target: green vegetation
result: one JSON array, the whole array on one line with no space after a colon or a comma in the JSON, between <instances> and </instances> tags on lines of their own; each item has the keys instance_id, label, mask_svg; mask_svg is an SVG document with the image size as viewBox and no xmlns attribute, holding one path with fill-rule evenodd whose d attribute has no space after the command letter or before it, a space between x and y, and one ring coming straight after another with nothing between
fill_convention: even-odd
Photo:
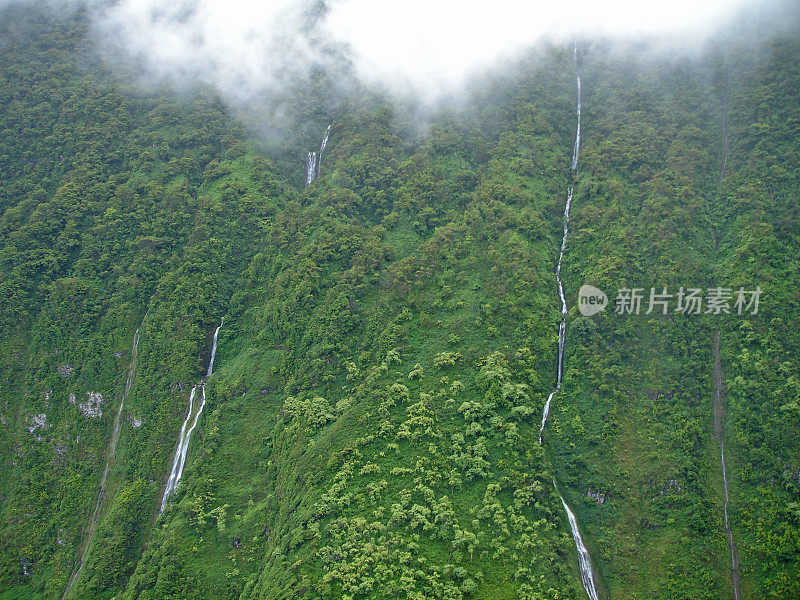
<instances>
[{"instance_id":1,"label":"green vegetation","mask_svg":"<svg viewBox=\"0 0 800 600\"><path fill-rule=\"evenodd\" d=\"M365 101L336 111L320 178L304 191L298 187L307 141L301 134L273 158L211 93L183 98L166 89L144 93L98 59L83 15L9 6L0 20L0 531L0 599L60 599L81 555L128 366L133 332L141 325L135 382L124 408L120 436L101 519L69 598L141 600L347 598L575 600L584 597L570 531L553 480L577 514L606 598L669 600L730 597L730 566L723 522L719 448L712 431L713 331L722 330L731 523L739 554L744 598L793 599L800 596L800 316L800 238L800 45L796 40L768 39L757 49L713 44L693 59L625 58L599 43L581 48L584 129L580 166L573 179L568 166L574 133L574 86L570 49L558 47L519 60L516 76L474 96L468 116L439 115L419 139L407 139L391 104ZM581 315L576 308L577 289L585 282L612 293L619 287L731 287L764 290L759 315ZM204 375L214 330L223 315L217 358L180 486L162 515L157 512L191 388ZM568 183L575 193L562 276L569 305L564 383L539 446L541 407L554 385L560 309L554 274ZM322 132L328 123L322 99L293 108ZM726 98L730 155L721 180L723 103Z\"/></svg>"}]
</instances>

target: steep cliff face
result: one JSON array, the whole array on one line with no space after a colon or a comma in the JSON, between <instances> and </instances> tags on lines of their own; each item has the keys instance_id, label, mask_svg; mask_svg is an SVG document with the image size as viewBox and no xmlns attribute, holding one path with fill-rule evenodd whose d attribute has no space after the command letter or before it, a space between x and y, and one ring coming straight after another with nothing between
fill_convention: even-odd
<instances>
[{"instance_id":1,"label":"steep cliff face","mask_svg":"<svg viewBox=\"0 0 800 600\"><path fill-rule=\"evenodd\" d=\"M554 46L518 60L512 74L474 92L468 112L434 118L423 136L412 137L400 111L382 101L358 99L333 112L325 96L296 98L293 117L310 125L274 157L212 96L132 91L124 71L108 68L98 57L83 15L8 7L0 24L0 471L0 598L248 599L311 598L584 598L705 598L800 597L800 406L798 273L800 46L795 39L720 40L689 56L671 57L594 42ZM593 316L582 315L579 290L586 283L608 294L609 305ZM724 430L724 482L718 439Z\"/></svg>"}]
</instances>

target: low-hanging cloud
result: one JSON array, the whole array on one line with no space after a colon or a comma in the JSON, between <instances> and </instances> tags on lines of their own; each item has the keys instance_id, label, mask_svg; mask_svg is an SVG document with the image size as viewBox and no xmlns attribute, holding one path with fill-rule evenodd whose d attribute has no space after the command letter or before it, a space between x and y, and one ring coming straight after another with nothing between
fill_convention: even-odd
<instances>
[{"instance_id":1,"label":"low-hanging cloud","mask_svg":"<svg viewBox=\"0 0 800 600\"><path fill-rule=\"evenodd\" d=\"M544 36L560 38L575 35L605 35L674 34L695 39L721 18L752 2L745 0L674 0L668 3L649 3L638 0L573 0L569 2L507 0L473 3L456 0L410 0L387 2L376 0L334 0L328 3L312 0L122 0L97 14L95 21L101 37L136 61L149 75L179 83L203 82L215 85L225 98L245 99L257 91L280 85L288 75L301 77L316 68L325 68L335 50L351 58L359 78L393 88L399 85L429 99L458 87L474 70L488 67L495 59L515 53Z\"/></svg>"},{"instance_id":2,"label":"low-hanging cloud","mask_svg":"<svg viewBox=\"0 0 800 600\"><path fill-rule=\"evenodd\" d=\"M745 0L674 0L670 2L645 2L641 0L571 0L566 2L505 0L486 2L464 2L460 0L405 0L401 2L381 2L373 0L337 0L323 24L333 38L349 46L356 56L359 73L366 78L379 81L403 81L418 93L433 93L460 85L474 70L488 68L497 58L510 56L544 37L556 39L596 35L611 36L668 35L679 38L685 43L705 37L708 31L725 16L729 16L749 2Z\"/></svg>"},{"instance_id":3,"label":"low-hanging cloud","mask_svg":"<svg viewBox=\"0 0 800 600\"><path fill-rule=\"evenodd\" d=\"M243 101L266 86L279 85L289 70L307 71L322 60L308 23L307 6L296 0L272 0L255 2L247 0L123 0L95 14L95 30L105 50L136 65L147 77L168 81L181 87L202 83L214 85L224 97Z\"/></svg>"}]
</instances>

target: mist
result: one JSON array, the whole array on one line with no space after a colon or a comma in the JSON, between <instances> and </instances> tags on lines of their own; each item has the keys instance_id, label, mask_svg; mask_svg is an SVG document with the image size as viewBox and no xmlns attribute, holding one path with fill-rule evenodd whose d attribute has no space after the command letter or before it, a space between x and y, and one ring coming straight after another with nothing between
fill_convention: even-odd
<instances>
[{"instance_id":1,"label":"mist","mask_svg":"<svg viewBox=\"0 0 800 600\"><path fill-rule=\"evenodd\" d=\"M768 0L674 0L668 3L647 3L640 0L574 0L570 2L503 0L475 3L452 0L388 2L369 0L142 0L97 1L61 0L62 6L87 6L91 36L105 63L113 68L120 67L144 89L167 86L185 94L214 93L262 139L275 140L318 138L334 113L346 102L375 95L393 100L401 112L423 116L441 108L458 109L477 79L513 68L514 61L539 43L571 44L572 40L604 39L619 42L619 47L645 39L659 55L701 47L709 37L736 23L736 16L747 10L751 15L763 15L782 3ZM45 0L52 5L60 0Z\"/></svg>"},{"instance_id":2,"label":"mist","mask_svg":"<svg viewBox=\"0 0 800 600\"><path fill-rule=\"evenodd\" d=\"M508 58L543 39L556 42L589 37L611 37L627 39L642 36L669 36L678 45L692 45L707 36L722 19L743 7L748 0L677 0L666 3L651 3L638 0L613 0L605 2L574 0L570 2L502 0L478 3L466 3L455 0L407 0L402 3L387 3L368 0L342 0L334 4L324 24L331 36L352 49L360 76L374 82L408 86L417 94L432 100L447 90L458 89L475 71L488 69L500 58Z\"/></svg>"},{"instance_id":3,"label":"mist","mask_svg":"<svg viewBox=\"0 0 800 600\"><path fill-rule=\"evenodd\" d=\"M122 0L108 8L96 7L93 19L97 36L115 56L135 60L148 78L166 80L179 87L201 82L213 85L225 99L243 103L265 90L279 91L289 78L309 78L317 71L346 71L364 82L430 103L459 90L473 73L490 68L497 59L509 57L544 38L558 40L592 36L631 37L647 35L668 35L684 45L697 44L723 20L753 0L677 0L667 3L648 3L637 0L574 0L570 2L502 0L471 4L456 0L385 2L370 0L334 0L327 2L308 0Z\"/></svg>"}]
</instances>

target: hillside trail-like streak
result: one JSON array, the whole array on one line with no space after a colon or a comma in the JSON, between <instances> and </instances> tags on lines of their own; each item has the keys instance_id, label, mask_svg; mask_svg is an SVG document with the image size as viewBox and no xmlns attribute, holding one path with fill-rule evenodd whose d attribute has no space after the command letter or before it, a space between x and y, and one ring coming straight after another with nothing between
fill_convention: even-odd
<instances>
[{"instance_id":1,"label":"hillside trail-like streak","mask_svg":"<svg viewBox=\"0 0 800 600\"><path fill-rule=\"evenodd\" d=\"M115 458L120 429L120 424L123 407L133 385L137 361L140 325L136 330L133 339L125 386L115 418L111 439L106 454L106 462L100 480L98 494L93 511L85 531L85 544L77 568L73 572L62 595L62 600L66 598L80 574L88 554L94 534L96 530L102 510L103 504L106 498L106 483Z\"/></svg>"},{"instance_id":2,"label":"hillside trail-like streak","mask_svg":"<svg viewBox=\"0 0 800 600\"><path fill-rule=\"evenodd\" d=\"M539 444L542 445L542 437L550 411L552 401L555 395L561 388L563 378L566 320L568 309L562 281L560 275L568 237L569 218L574 189L571 182L568 188L563 219L563 233L559 256L555 271L562 316L559 324L558 343L557 374L556 386L549 395L544 406L542 416L539 434ZM590 600L599 600L595 575L588 550L584 542L575 516L558 489L554 479L553 484L566 513L578 556L578 564L582 584ZM577 44L573 50L573 62L575 69L577 100L576 105L577 127L571 162L571 171L573 176L577 169L580 150L581 134L581 79L578 73L577 60Z\"/></svg>"}]
</instances>

